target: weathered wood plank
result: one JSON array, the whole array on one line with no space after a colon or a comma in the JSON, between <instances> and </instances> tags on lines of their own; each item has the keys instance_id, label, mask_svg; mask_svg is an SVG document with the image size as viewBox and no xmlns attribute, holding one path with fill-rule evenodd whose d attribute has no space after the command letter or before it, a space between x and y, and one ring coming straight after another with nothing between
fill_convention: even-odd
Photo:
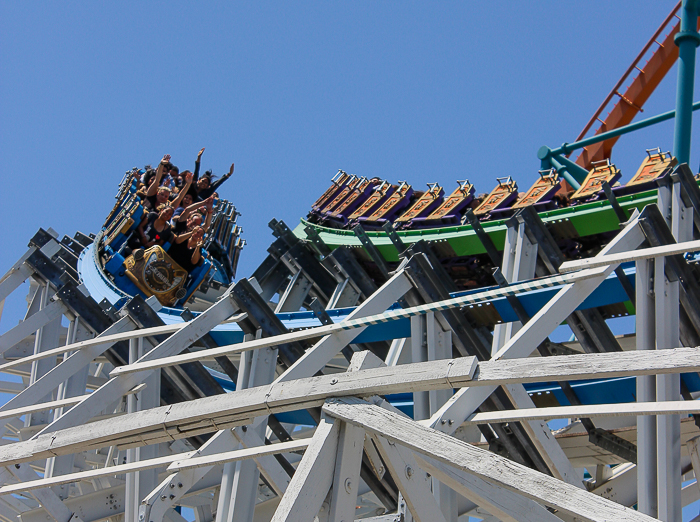
<instances>
[{"instance_id":1,"label":"weathered wood plank","mask_svg":"<svg viewBox=\"0 0 700 522\"><path fill-rule=\"evenodd\" d=\"M555 356L546 358L532 357L517 359L503 359L480 362L476 373L468 383L464 383L462 387L482 386L513 383L544 382L550 380L581 380L595 378L610 378L634 375L653 375L692 372L696 372L700 366L700 348L677 348L672 350L656 351L630 351L624 352ZM458 379L449 377L452 383L459 383Z\"/></svg>"},{"instance_id":2,"label":"weathered wood plank","mask_svg":"<svg viewBox=\"0 0 700 522\"><path fill-rule=\"evenodd\" d=\"M624 375L674 373L700 370L700 350L689 348L663 350L663 357L657 351L629 352L612 354L591 354L480 363L473 380L469 380L475 365L473 358L434 361L303 379L211 397L125 415L115 420L93 422L85 426L45 433L33 440L0 446L0 463L17 463L111 445L143 445L215 431L239 424L250 423L254 417L266 414L320 406L327 397L385 395L394 392L453 388L468 385L490 386L500 382L556 381L574 375L578 378L607 377Z\"/></svg>"},{"instance_id":3,"label":"weathered wood plank","mask_svg":"<svg viewBox=\"0 0 700 522\"><path fill-rule=\"evenodd\" d=\"M589 405L550 407L488 412L473 414L464 422L469 425L534 420L545 420L587 417L593 418L600 417L615 417L637 415L655 415L686 414L700 413L700 401L666 401L662 402L622 403L603 405Z\"/></svg>"},{"instance_id":4,"label":"weathered wood plank","mask_svg":"<svg viewBox=\"0 0 700 522\"><path fill-rule=\"evenodd\" d=\"M166 469L171 472L202 467L209 466L246 459L291 452L306 449L310 443L310 439L302 439L283 442L261 446L251 447L199 457L194 456L196 452L195 453L183 455L181 459L173 461Z\"/></svg>"},{"instance_id":5,"label":"weathered wood plank","mask_svg":"<svg viewBox=\"0 0 700 522\"><path fill-rule=\"evenodd\" d=\"M329 515L329 521L342 520L354 520L357 502L358 490L360 486L360 474L365 436L364 430L351 424L343 423L340 429L338 449L335 468Z\"/></svg>"},{"instance_id":6,"label":"weathered wood plank","mask_svg":"<svg viewBox=\"0 0 700 522\"><path fill-rule=\"evenodd\" d=\"M700 250L700 240L679 243L635 250L629 252L625 252L569 261L562 263L559 268L559 272L570 272L575 270L586 269L622 263L672 255L683 254L687 252L692 252Z\"/></svg>"},{"instance_id":7,"label":"weathered wood plank","mask_svg":"<svg viewBox=\"0 0 700 522\"><path fill-rule=\"evenodd\" d=\"M107 467L98 468L79 472L7 485L0 487L0 495L16 493L80 481L125 474L126 473L140 471L168 466L167 471L175 471L215 465L224 463L301 450L305 449L309 444L310 440L297 440L250 448L246 448L197 458L198 451L193 451Z\"/></svg>"},{"instance_id":8,"label":"weathered wood plank","mask_svg":"<svg viewBox=\"0 0 700 522\"><path fill-rule=\"evenodd\" d=\"M324 404L324 411L330 416L362 427L368 431L386 438L393 442L404 445L418 452L508 489L543 504L563 511L582 520L593 522L625 521L648 522L654 519L608 500L604 499L492 453L474 447L445 434L418 424L386 410L356 399L333 399Z\"/></svg>"},{"instance_id":9,"label":"weathered wood plank","mask_svg":"<svg viewBox=\"0 0 700 522\"><path fill-rule=\"evenodd\" d=\"M311 520L317 515L330 487L334 473L339 434L339 422L335 423L322 419L291 481L276 510L271 522L307 522Z\"/></svg>"},{"instance_id":10,"label":"weathered wood plank","mask_svg":"<svg viewBox=\"0 0 700 522\"><path fill-rule=\"evenodd\" d=\"M390 321L471 304L480 304L496 298L516 294L520 292L594 279L591 288L595 288L608 273L607 269L597 268L578 272L574 274L558 275L529 282L525 282L507 287L489 290L405 309L392 310L384 313L328 325L288 333L277 336L203 350L190 354L182 354L121 366L112 370L111 375L113 376L193 362L203 358L211 358L219 356L230 355L291 342L313 339L353 329L361 328L377 323Z\"/></svg>"},{"instance_id":11,"label":"weathered wood plank","mask_svg":"<svg viewBox=\"0 0 700 522\"><path fill-rule=\"evenodd\" d=\"M560 522L560 519L536 502L497 485L485 481L480 478L426 456L415 453L415 458L420 466L442 482L504 522Z\"/></svg>"},{"instance_id":12,"label":"weathered wood plank","mask_svg":"<svg viewBox=\"0 0 700 522\"><path fill-rule=\"evenodd\" d=\"M423 470L419 468L412 453L404 448L395 445L384 438L374 436L373 440L397 485L413 517L416 522L446 522L445 518L436 499L432 494L430 485L431 479Z\"/></svg>"}]
</instances>

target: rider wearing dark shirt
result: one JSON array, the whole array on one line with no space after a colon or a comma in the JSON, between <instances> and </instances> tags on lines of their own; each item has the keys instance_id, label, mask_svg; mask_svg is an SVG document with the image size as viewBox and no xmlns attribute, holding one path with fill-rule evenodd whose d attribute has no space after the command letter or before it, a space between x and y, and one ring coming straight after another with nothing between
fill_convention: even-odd
<instances>
[{"instance_id":1,"label":"rider wearing dark shirt","mask_svg":"<svg viewBox=\"0 0 700 522\"><path fill-rule=\"evenodd\" d=\"M202 263L202 256L201 251L204 232L202 228L197 225L192 232L179 236L171 245L168 253L175 262L189 273Z\"/></svg>"},{"instance_id":2,"label":"rider wearing dark shirt","mask_svg":"<svg viewBox=\"0 0 700 522\"><path fill-rule=\"evenodd\" d=\"M163 204L159 213L152 212L145 216L141 223L129 241L129 245L132 249L141 247L146 248L156 245L162 246L168 243L172 243L175 238L169 221L172 217L173 211L172 207Z\"/></svg>"}]
</instances>

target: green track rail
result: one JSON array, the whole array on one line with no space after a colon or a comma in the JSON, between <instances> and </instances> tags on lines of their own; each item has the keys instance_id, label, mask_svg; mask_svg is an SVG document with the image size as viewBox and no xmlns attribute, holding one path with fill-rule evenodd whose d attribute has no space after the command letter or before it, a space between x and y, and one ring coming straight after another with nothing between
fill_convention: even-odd
<instances>
[{"instance_id":1,"label":"green track rail","mask_svg":"<svg viewBox=\"0 0 700 522\"><path fill-rule=\"evenodd\" d=\"M539 213L540 218L546 223L558 224L561 228L575 231L572 237L584 237L612 231L619 229L617 218L607 199L570 207ZM440 243L441 250L453 251L455 257L483 254L485 250L470 225L457 226L401 231L396 231L402 241L408 245L423 240ZM305 227L310 226L316 229L322 239L331 250L341 246L362 247L360 240L352 231L336 229L320 226L301 219L300 223L293 231L296 236L302 239L306 239ZM644 206L656 203L658 191L654 189L647 191L619 197L618 201L622 207L630 213L635 209L641 210ZM399 262L398 251L393 245L387 234L382 231L367 231L367 235L388 262ZM481 224L499 250L503 249L507 229L506 220L493 220Z\"/></svg>"}]
</instances>

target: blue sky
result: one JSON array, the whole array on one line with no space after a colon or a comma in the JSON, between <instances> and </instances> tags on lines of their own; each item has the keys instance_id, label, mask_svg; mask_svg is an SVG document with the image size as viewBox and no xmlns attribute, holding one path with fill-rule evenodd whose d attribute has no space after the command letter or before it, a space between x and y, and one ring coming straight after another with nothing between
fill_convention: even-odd
<instances>
[{"instance_id":1,"label":"blue sky","mask_svg":"<svg viewBox=\"0 0 700 522\"><path fill-rule=\"evenodd\" d=\"M674 2L643 1L531 2L134 2L0 2L0 169L2 180L0 274L25 251L27 242L39 227L52 227L62 234L97 232L113 203L117 183L126 169L156 162L167 152L178 166L191 169L198 149L206 147L202 167L223 175L235 161L235 174L219 192L237 205L248 246L243 250L238 276L249 276L265 256L272 237L266 223L274 217L294 227L339 168L355 174L409 182L419 188L427 182L439 182L451 191L457 179L469 178L481 193L492 190L496 177L512 175L524 190L537 178L537 148L573 141L600 103L673 6ZM648 147L672 148L672 121L621 139L612 156L627 181L639 166ZM645 106L644 118L675 108L676 67ZM22 294L5 306L0 331L6 330L22 316ZM695 171L700 158L694 146L691 162Z\"/></svg>"},{"instance_id":2,"label":"blue sky","mask_svg":"<svg viewBox=\"0 0 700 522\"><path fill-rule=\"evenodd\" d=\"M436 180L451 190L457 179L470 178L483 193L492 189L497 176L512 175L525 190L537 177L537 148L572 140L671 8L671 2L415 3L411 2L333 3L123 2L116 4L85 2L42 3L4 1L0 3L0 165L5 188L0 217L3 221L0 272L16 260L37 228L51 226L62 234L96 232L112 205L118 179L129 167L157 162L166 151L181 168L191 168L197 151L205 145L203 166L223 175L232 161L236 163L235 176L222 187L222 196L236 202L247 242L238 275L248 276L263 258L272 237L266 224L274 216L294 227L339 168L361 175L407 180L417 187ZM650 147L672 148L671 122L619 142L613 157L628 180ZM675 67L648 103L644 117L675 108Z\"/></svg>"}]
</instances>

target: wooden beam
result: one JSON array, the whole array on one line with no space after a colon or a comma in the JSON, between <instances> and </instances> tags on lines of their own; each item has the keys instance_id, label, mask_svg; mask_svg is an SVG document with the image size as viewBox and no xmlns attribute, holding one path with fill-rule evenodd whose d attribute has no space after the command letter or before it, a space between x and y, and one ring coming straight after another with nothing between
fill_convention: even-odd
<instances>
[{"instance_id":1,"label":"wooden beam","mask_svg":"<svg viewBox=\"0 0 700 522\"><path fill-rule=\"evenodd\" d=\"M58 300L49 302L47 305L22 321L17 325L0 336L0 354L5 352L28 336L33 334L48 323L61 316L68 311L67 307L62 301Z\"/></svg>"},{"instance_id":2,"label":"wooden beam","mask_svg":"<svg viewBox=\"0 0 700 522\"><path fill-rule=\"evenodd\" d=\"M339 422L332 422L322 419L284 495L271 521L276 522L308 521L313 520L318 513L331 485L334 473L339 434Z\"/></svg>"},{"instance_id":3,"label":"wooden beam","mask_svg":"<svg viewBox=\"0 0 700 522\"><path fill-rule=\"evenodd\" d=\"M437 502L431 491L431 479L417 464L413 455L410 451L395 445L384 438L374 436L373 440L399 489L413 517L416 522L447 522Z\"/></svg>"},{"instance_id":4,"label":"wooden beam","mask_svg":"<svg viewBox=\"0 0 700 522\"><path fill-rule=\"evenodd\" d=\"M50 357L54 357L62 355L67 352L79 351L94 347L107 345L106 349L117 342L140 338L174 333L177 332L189 324L189 322L174 324L168 324L155 327L138 329L130 331L108 335L101 336L91 339L62 346L35 354L29 355L23 358L0 365L0 372L13 368L19 365ZM236 323L247 317L247 313L241 313L220 324Z\"/></svg>"},{"instance_id":5,"label":"wooden beam","mask_svg":"<svg viewBox=\"0 0 700 522\"><path fill-rule=\"evenodd\" d=\"M355 519L355 513L360 482L360 474L365 436L364 430L355 426L343 422L340 428L338 448L333 479L333 485L331 496L330 509L328 515L330 521L350 521Z\"/></svg>"},{"instance_id":6,"label":"wooden beam","mask_svg":"<svg viewBox=\"0 0 700 522\"><path fill-rule=\"evenodd\" d=\"M5 495L49 487L86 480L93 480L97 478L113 476L133 472L168 466L167 471L176 471L201 467L271 455L303 450L308 446L310 440L300 440L280 443L226 452L204 457L196 457L198 451L193 451L113 466L93 469L74 473L13 484L0 487L0 495Z\"/></svg>"},{"instance_id":7,"label":"wooden beam","mask_svg":"<svg viewBox=\"0 0 700 522\"><path fill-rule=\"evenodd\" d=\"M421 467L442 482L479 506L483 508L503 522L561 522L561 520L538 503L497 485L492 484L480 478L426 456L415 453L416 460Z\"/></svg>"},{"instance_id":8,"label":"wooden beam","mask_svg":"<svg viewBox=\"0 0 700 522\"><path fill-rule=\"evenodd\" d=\"M19 417L28 414L43 411L55 409L76 404L87 398L91 394L85 394L87 395L78 396L35 404L19 408L7 410L0 410L0 420L5 420L9 418ZM126 395L136 394L147 387L143 383L128 391Z\"/></svg>"},{"instance_id":9,"label":"wooden beam","mask_svg":"<svg viewBox=\"0 0 700 522\"><path fill-rule=\"evenodd\" d=\"M562 511L581 520L591 522L627 521L632 522L650 522L654 519L606 499L594 495L569 484L516 463L508 459L473 446L448 435L426 427L381 408L357 399L331 399L324 406L324 412L337 419L362 427L369 432L383 437L392 442L406 446L415 451L529 498L535 501Z\"/></svg>"},{"instance_id":10,"label":"wooden beam","mask_svg":"<svg viewBox=\"0 0 700 522\"><path fill-rule=\"evenodd\" d=\"M586 269L599 267L626 262L681 254L700 250L700 240L686 242L649 248L640 249L632 251L593 257L584 259L569 261L562 263L559 268L559 272L569 272L582 269Z\"/></svg>"},{"instance_id":11,"label":"wooden beam","mask_svg":"<svg viewBox=\"0 0 700 522\"><path fill-rule=\"evenodd\" d=\"M182 458L174 461L168 466L167 471L172 472L208 466L212 466L223 463L272 455L297 451L306 449L310 443L311 439L300 439L261 446L244 448L236 450L199 457L194 456L197 453L182 455Z\"/></svg>"},{"instance_id":12,"label":"wooden beam","mask_svg":"<svg viewBox=\"0 0 700 522\"><path fill-rule=\"evenodd\" d=\"M347 320L337 323L288 333L276 336L199 351L188 354L183 354L121 366L112 370L110 375L114 376L186 363L219 356L230 355L291 342L318 338L345 331L391 321L467 305L484 303L496 298L549 287L568 284L594 278L603 278L608 275L603 267L569 274L552 276L476 293L408 308L388 311L381 314Z\"/></svg>"},{"instance_id":13,"label":"wooden beam","mask_svg":"<svg viewBox=\"0 0 700 522\"><path fill-rule=\"evenodd\" d=\"M488 412L472 414L465 422L465 424L472 425L521 421L530 420L544 420L586 417L613 417L647 415L663 415L700 413L700 401L680 401L603 404L536 408Z\"/></svg>"},{"instance_id":14,"label":"wooden beam","mask_svg":"<svg viewBox=\"0 0 700 522\"><path fill-rule=\"evenodd\" d=\"M466 386L491 386L506 382L542 382L572 379L700 371L700 351L692 347L668 350L579 355L482 362L476 371L476 360L470 357L411 364L314 377L264 386L124 415L119 418L46 433L32 440L0 446L0 464L23 462L111 445L129 446L148 445L215 431L232 426L249 423L258 416L319 406L330 397L384 395L401 391L405 392L460 388Z\"/></svg>"}]
</instances>

